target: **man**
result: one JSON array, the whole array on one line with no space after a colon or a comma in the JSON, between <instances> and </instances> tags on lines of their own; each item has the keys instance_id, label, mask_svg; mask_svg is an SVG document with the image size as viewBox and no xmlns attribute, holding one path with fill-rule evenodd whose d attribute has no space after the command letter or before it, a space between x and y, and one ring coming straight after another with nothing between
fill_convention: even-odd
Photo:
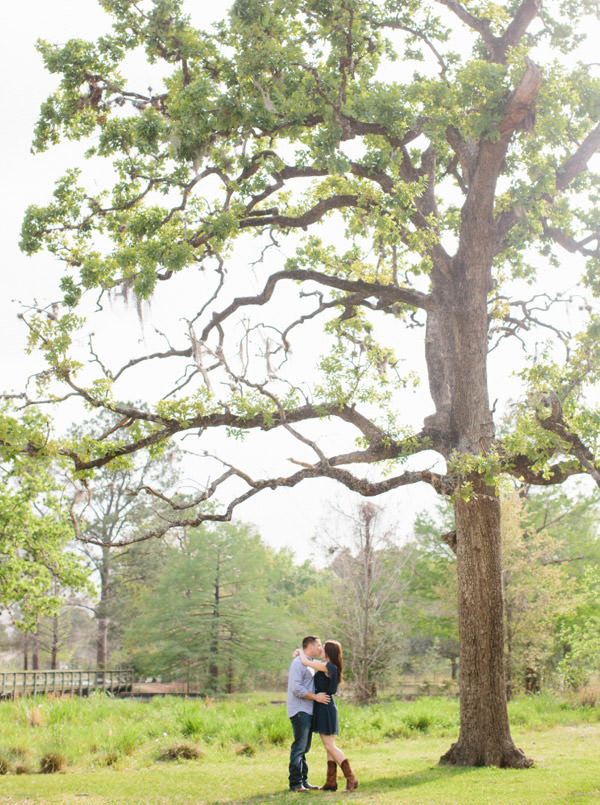
<instances>
[{"instance_id":1,"label":"man","mask_svg":"<svg viewBox=\"0 0 600 805\"><path fill-rule=\"evenodd\" d=\"M325 693L314 694L314 686L313 671L302 664L301 659L297 655L290 664L288 680L287 712L292 724L294 740L291 746L289 768L289 787L291 791L304 792L318 788L307 781L308 767L305 756L311 747L313 702L317 701L325 704L329 702L330 696ZM320 639L315 636L309 635L302 640L302 648L305 654L312 659L324 657L324 652Z\"/></svg>"}]
</instances>

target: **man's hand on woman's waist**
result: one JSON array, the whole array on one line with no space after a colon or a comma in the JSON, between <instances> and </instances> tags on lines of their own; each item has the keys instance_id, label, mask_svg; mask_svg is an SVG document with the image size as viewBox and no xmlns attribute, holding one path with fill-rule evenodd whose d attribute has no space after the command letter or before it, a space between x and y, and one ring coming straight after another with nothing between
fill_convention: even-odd
<instances>
[{"instance_id":1,"label":"man's hand on woman's waist","mask_svg":"<svg viewBox=\"0 0 600 805\"><path fill-rule=\"evenodd\" d=\"M306 699L310 699L317 702L324 704L328 704L331 698L329 694L322 692L315 694L311 693L307 693L304 697Z\"/></svg>"}]
</instances>

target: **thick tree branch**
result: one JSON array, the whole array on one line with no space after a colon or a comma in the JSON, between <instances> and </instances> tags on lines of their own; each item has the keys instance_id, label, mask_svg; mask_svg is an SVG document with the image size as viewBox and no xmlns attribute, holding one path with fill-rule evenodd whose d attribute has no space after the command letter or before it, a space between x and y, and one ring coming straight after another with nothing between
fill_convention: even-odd
<instances>
[{"instance_id":1,"label":"thick tree branch","mask_svg":"<svg viewBox=\"0 0 600 805\"><path fill-rule=\"evenodd\" d=\"M146 436L133 440L127 444L116 445L112 448L105 447L102 456L84 459L75 451L68 448L60 448L60 454L70 458L77 472L102 467L115 458L129 455L162 442L179 433L224 427L248 430L258 429L268 431L287 425L332 416L337 417L357 427L374 445L360 454L352 454L352 463L372 462L407 454L406 442L394 443L373 423L350 406L327 403L308 404L289 410L280 409L273 412L261 412L249 417L234 414L227 409L186 419L182 421L167 418L139 408L98 400L88 391L77 386L71 378L65 376L65 381L85 400L95 408L102 407L122 416L126 421L154 423L156 430ZM340 463L351 463L350 458L344 462L334 459ZM267 394L268 398L274 401L273 395Z\"/></svg>"},{"instance_id":2,"label":"thick tree branch","mask_svg":"<svg viewBox=\"0 0 600 805\"><path fill-rule=\"evenodd\" d=\"M532 108L542 83L541 70L530 60L526 58L526 69L519 83L511 95L505 108L503 118L500 124L499 129L501 138L508 140L515 130L522 125Z\"/></svg>"},{"instance_id":3,"label":"thick tree branch","mask_svg":"<svg viewBox=\"0 0 600 805\"><path fill-rule=\"evenodd\" d=\"M523 454L509 456L503 463L503 470L524 483L539 486L553 486L562 483L572 476L582 474L583 470L577 461L566 461L554 464L549 467L547 472L542 473L533 469L536 462L528 456Z\"/></svg>"},{"instance_id":4,"label":"thick tree branch","mask_svg":"<svg viewBox=\"0 0 600 805\"><path fill-rule=\"evenodd\" d=\"M489 53L492 55L495 49L497 40L491 30L490 22L485 19L480 19L473 15L456 0L436 0L442 5L447 7L464 23L475 32L479 33L487 47Z\"/></svg>"},{"instance_id":5,"label":"thick tree branch","mask_svg":"<svg viewBox=\"0 0 600 805\"><path fill-rule=\"evenodd\" d=\"M505 63L508 51L520 43L530 24L538 14L542 6L541 0L524 0L513 16L504 34L500 39L496 39L493 56L495 61Z\"/></svg>"},{"instance_id":6,"label":"thick tree branch","mask_svg":"<svg viewBox=\"0 0 600 805\"><path fill-rule=\"evenodd\" d=\"M538 411L535 416L541 427L557 436L565 446L565 452L573 456L574 460L566 460L551 466L547 472L541 473L534 470L535 460L525 455L508 456L503 461L506 471L528 484L543 485L551 485L560 484L569 477L577 474L588 473L600 488L600 471L594 455L577 434L572 431L564 420L560 400L554 392L540 396L539 403L550 412L545 417Z\"/></svg>"},{"instance_id":7,"label":"thick tree branch","mask_svg":"<svg viewBox=\"0 0 600 805\"><path fill-rule=\"evenodd\" d=\"M206 341L212 329L220 324L237 310L250 305L262 305L269 301L272 296L278 282L286 279L305 282L311 281L329 287L361 295L365 298L372 296L379 301L378 307L382 309L391 307L395 304L402 304L424 309L431 303L429 295L410 289L406 289L391 285L384 285L357 280L347 280L341 277L334 277L316 271L298 270L284 270L275 273L270 276L262 292L254 296L239 297L233 300L229 306L219 313L214 313L211 321L204 329L201 335L201 341ZM339 304L343 305L344 301L340 300Z\"/></svg>"},{"instance_id":8,"label":"thick tree branch","mask_svg":"<svg viewBox=\"0 0 600 805\"><path fill-rule=\"evenodd\" d=\"M600 151L600 125L598 125L587 136L577 149L563 164L557 172L556 179L556 191L552 194L542 194L532 195L531 201L532 205L543 199L552 204L561 193L568 188L573 181L586 170L589 160ZM521 203L502 213L496 219L494 242L494 254L498 255L507 248L507 236L520 219L526 216L526 210ZM588 241L587 237L583 242L578 243L569 236L543 222L545 234L560 245L572 252L579 251L586 254L580 250Z\"/></svg>"},{"instance_id":9,"label":"thick tree branch","mask_svg":"<svg viewBox=\"0 0 600 805\"><path fill-rule=\"evenodd\" d=\"M436 0L447 7L465 24L480 35L487 48L490 60L499 63L505 63L509 50L520 43L530 24L540 11L542 5L540 0L524 0L513 15L511 20L503 35L499 38L493 34L489 20L485 18L479 18L473 15L456 0Z\"/></svg>"},{"instance_id":10,"label":"thick tree branch","mask_svg":"<svg viewBox=\"0 0 600 805\"><path fill-rule=\"evenodd\" d=\"M324 465L317 465L313 467L304 468L290 476L255 480L242 471L232 467L210 486L208 490L195 503L199 505L212 498L217 489L227 480L236 477L246 482L250 488L230 501L225 510L220 512L210 511L201 512L195 517L166 520L163 526L146 532L141 536L122 541L111 543L111 547L122 547L133 543L161 537L174 528L183 528L196 527L207 522L226 522L231 520L234 512L240 505L266 489L291 488L308 479L315 478L329 478L366 497L376 496L400 487L423 482L432 485L438 492L450 494L454 487L447 482L445 477L428 471L405 472L400 475L376 482L354 476L348 471ZM76 514L72 511L72 520L77 538L87 543L103 545L102 541L82 535Z\"/></svg>"},{"instance_id":11,"label":"thick tree branch","mask_svg":"<svg viewBox=\"0 0 600 805\"><path fill-rule=\"evenodd\" d=\"M554 393L543 397L540 401L551 409L550 415L546 417L537 416L540 424L544 429L555 434L569 446L569 451L580 463L585 470L595 481L596 485L600 487L600 469L593 454L577 434L572 431L564 420L559 399Z\"/></svg>"},{"instance_id":12,"label":"thick tree branch","mask_svg":"<svg viewBox=\"0 0 600 805\"><path fill-rule=\"evenodd\" d=\"M470 138L466 140L459 130L453 126L448 126L446 130L446 138L448 142L453 149L459 161L462 173L462 179L467 188L470 183L472 174L475 169L478 151L475 141Z\"/></svg>"},{"instance_id":13,"label":"thick tree branch","mask_svg":"<svg viewBox=\"0 0 600 805\"><path fill-rule=\"evenodd\" d=\"M552 240L570 253L579 253L587 257L600 258L600 232L595 232L579 241L572 236L564 232L558 228L550 225L545 221L542 222L544 234L548 239ZM596 241L596 248L589 248L587 244L594 240Z\"/></svg>"},{"instance_id":14,"label":"thick tree branch","mask_svg":"<svg viewBox=\"0 0 600 805\"><path fill-rule=\"evenodd\" d=\"M557 172L556 185L556 191L559 193L570 185L573 180L585 170L591 157L600 150L600 123L588 135L573 155L566 160L561 169Z\"/></svg>"},{"instance_id":15,"label":"thick tree branch","mask_svg":"<svg viewBox=\"0 0 600 805\"><path fill-rule=\"evenodd\" d=\"M324 215L333 210L359 206L359 196L352 194L343 194L321 200L303 214L298 216L292 216L282 215L277 212L271 215L250 214L246 219L242 219L239 224L240 228L276 226L283 228L304 228L320 220Z\"/></svg>"},{"instance_id":16,"label":"thick tree branch","mask_svg":"<svg viewBox=\"0 0 600 805\"><path fill-rule=\"evenodd\" d=\"M540 69L527 58L525 71L519 83L506 102L498 129L500 136L495 140L483 138L480 142L477 161L474 169L467 199L463 208L463 248L470 242L470 238L485 239L487 246L492 254L496 238L497 224L493 222L493 206L495 197L497 178L506 155L508 144L515 131L522 126L532 112L542 81Z\"/></svg>"}]
</instances>

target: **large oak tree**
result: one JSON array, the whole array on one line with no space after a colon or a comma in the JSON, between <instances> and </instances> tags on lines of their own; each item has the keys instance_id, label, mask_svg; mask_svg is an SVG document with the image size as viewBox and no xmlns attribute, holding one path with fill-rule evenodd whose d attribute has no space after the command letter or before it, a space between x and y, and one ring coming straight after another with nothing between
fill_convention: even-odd
<instances>
[{"instance_id":1,"label":"large oak tree","mask_svg":"<svg viewBox=\"0 0 600 805\"><path fill-rule=\"evenodd\" d=\"M22 230L26 252L48 249L64 262L61 303L27 314L33 344L42 348L66 394L112 410L120 417L109 441L92 437L63 448L80 474L185 433L210 442L211 431L280 433L288 456L295 441L294 470L257 474L248 448L207 477L194 506L172 511L174 523L229 519L237 504L267 489L328 477L368 497L411 484L427 484L455 501L456 532L445 537L456 549L459 599L461 728L459 738L442 759L448 763L523 766L531 762L512 743L507 716L504 678L499 497L496 482L504 473L544 486L583 472L600 479L596 456L598 419L584 403L585 386L596 381L598 320L589 303L579 304L580 334L571 337L553 316L555 276L571 286L578 281L576 255L583 255L589 288L597 291L600 242L596 177L588 164L600 146L600 85L595 67L580 64L572 53L590 25L593 2L465 2L457 0L236 0L228 20L211 32L196 29L177 0L100 0L114 19L114 31L95 42L40 43L47 68L61 76L59 88L42 106L33 146L40 151L68 137L89 142L90 178L71 168L58 183L51 203L29 208ZM90 339L92 365L81 367L68 345L91 293L100 308L114 289L158 301L169 289L184 328L154 350L126 353L116 368ZM522 369L522 395L509 424L495 422L488 391L488 355L501 356L505 337L514 336L530 347L536 328L550 344ZM412 381L401 370L419 325L432 409L416 430L404 421L401 391ZM140 378L146 367L154 385L146 407L127 403L139 394L120 391L128 374ZM355 440L338 450L314 437L322 421L341 422L339 438ZM515 278L534 280L536 266L546 270L544 293L513 296ZM438 469L418 469L411 456L434 450ZM174 371L161 396L154 389L169 365ZM326 326L320 343L309 337L318 321ZM314 383L307 367L310 361L320 373Z\"/></svg>"}]
</instances>

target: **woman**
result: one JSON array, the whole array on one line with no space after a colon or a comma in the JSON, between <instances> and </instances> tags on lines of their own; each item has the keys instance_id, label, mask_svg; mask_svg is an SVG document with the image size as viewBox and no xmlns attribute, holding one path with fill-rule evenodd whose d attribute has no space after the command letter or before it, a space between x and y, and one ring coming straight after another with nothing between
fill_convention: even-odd
<instances>
[{"instance_id":1,"label":"woman","mask_svg":"<svg viewBox=\"0 0 600 805\"><path fill-rule=\"evenodd\" d=\"M337 765L340 765L346 779L346 791L354 791L358 786L358 781L352 771L345 755L335 744L335 737L338 733L338 717L337 708L333 697L337 690L338 684L342 681L343 669L342 649L340 643L336 641L327 641L324 646L325 661L314 660L310 659L300 650L300 658L304 665L313 668L316 672L314 677L315 693L322 692L328 693L331 697L328 704L314 703L312 730L319 733L327 753L327 779L321 790L337 790Z\"/></svg>"}]
</instances>

